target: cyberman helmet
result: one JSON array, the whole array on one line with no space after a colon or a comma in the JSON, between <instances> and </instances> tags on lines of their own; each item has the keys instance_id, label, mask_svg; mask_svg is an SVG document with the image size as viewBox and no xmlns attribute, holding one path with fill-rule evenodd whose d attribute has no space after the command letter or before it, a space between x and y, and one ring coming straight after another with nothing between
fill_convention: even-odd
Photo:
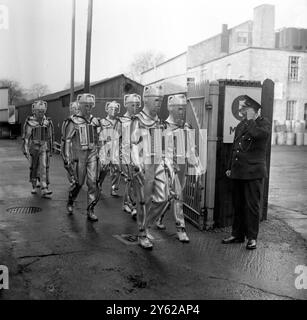
<instances>
[{"instance_id":1,"label":"cyberman helmet","mask_svg":"<svg viewBox=\"0 0 307 320\"><path fill-rule=\"evenodd\" d=\"M35 101L32 105L32 113L36 113L38 111L43 111L45 114L47 110L47 102L42 100L37 100L39 101Z\"/></svg>"},{"instance_id":2,"label":"cyberman helmet","mask_svg":"<svg viewBox=\"0 0 307 320\"><path fill-rule=\"evenodd\" d=\"M93 109L95 106L95 95L87 93L83 93L85 94L79 94L76 101L77 101L78 106L83 105L91 105Z\"/></svg>"},{"instance_id":3,"label":"cyberman helmet","mask_svg":"<svg viewBox=\"0 0 307 320\"><path fill-rule=\"evenodd\" d=\"M137 94L128 94L124 96L124 107L127 108L127 104L134 103L132 104L137 104L139 108L141 105L141 96Z\"/></svg>"},{"instance_id":4,"label":"cyberman helmet","mask_svg":"<svg viewBox=\"0 0 307 320\"><path fill-rule=\"evenodd\" d=\"M163 90L162 86L145 86L143 93L143 98L150 97L157 97L162 98L163 96Z\"/></svg>"},{"instance_id":5,"label":"cyberman helmet","mask_svg":"<svg viewBox=\"0 0 307 320\"><path fill-rule=\"evenodd\" d=\"M168 97L168 107L173 106L186 106L187 104L187 100L185 95L183 94L175 94L177 95L172 95Z\"/></svg>"},{"instance_id":6,"label":"cyberman helmet","mask_svg":"<svg viewBox=\"0 0 307 320\"><path fill-rule=\"evenodd\" d=\"M108 112L109 108L114 108L116 113L120 113L120 104L115 101L111 101L113 102L107 102L105 106L105 111Z\"/></svg>"}]
</instances>

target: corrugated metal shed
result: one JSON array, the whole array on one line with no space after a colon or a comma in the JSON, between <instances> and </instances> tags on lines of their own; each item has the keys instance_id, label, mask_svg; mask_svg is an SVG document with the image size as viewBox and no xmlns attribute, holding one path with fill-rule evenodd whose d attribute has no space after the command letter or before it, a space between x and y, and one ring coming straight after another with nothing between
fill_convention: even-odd
<instances>
[{"instance_id":1,"label":"corrugated metal shed","mask_svg":"<svg viewBox=\"0 0 307 320\"><path fill-rule=\"evenodd\" d=\"M125 94L132 93L136 93L142 95L143 87L140 83L136 82L122 74L91 83L90 92L96 96L96 106L93 110L93 115L102 118L106 116L105 109L105 105L107 101L115 100L123 106L123 99ZM48 102L48 107L47 116L51 117L55 128L55 139L60 143L61 128L63 120L69 116L70 89L60 91L40 98ZM19 114L19 123L23 126L25 120L31 113L31 107L34 100L15 106L17 107ZM78 94L83 93L84 87L83 85L75 88L75 99ZM121 107L121 114L123 114L125 110Z\"/></svg>"}]
</instances>

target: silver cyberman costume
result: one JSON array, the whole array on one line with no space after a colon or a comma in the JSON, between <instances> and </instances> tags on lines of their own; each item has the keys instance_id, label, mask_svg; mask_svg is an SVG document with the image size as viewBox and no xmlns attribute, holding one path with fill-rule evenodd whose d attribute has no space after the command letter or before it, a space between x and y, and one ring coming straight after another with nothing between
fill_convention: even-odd
<instances>
[{"instance_id":1,"label":"silver cyberman costume","mask_svg":"<svg viewBox=\"0 0 307 320\"><path fill-rule=\"evenodd\" d=\"M99 145L100 143L99 157L101 169L99 180L100 187L101 186L108 172L110 172L112 186L111 187L111 195L114 197L118 197L118 193L120 182L121 175L120 160L121 126L121 119L117 116L120 111L120 104L115 101L106 103L105 109L107 113L107 117L100 121L101 128L99 136Z\"/></svg>"},{"instance_id":2,"label":"silver cyberman costume","mask_svg":"<svg viewBox=\"0 0 307 320\"><path fill-rule=\"evenodd\" d=\"M30 181L32 185L32 194L37 194L36 188L40 185L36 184L40 181L41 195L42 197L51 198L52 191L48 189L49 183L49 162L50 155L53 149L54 133L53 124L50 118L46 118L45 114L47 110L47 102L41 100L33 102L32 106L33 116L30 116L26 119L23 130L23 142L22 149L25 156L30 162Z\"/></svg>"},{"instance_id":3,"label":"silver cyberman costume","mask_svg":"<svg viewBox=\"0 0 307 320\"><path fill-rule=\"evenodd\" d=\"M70 173L72 184L69 191L69 196L67 206L68 214L73 214L73 205L86 179L88 188L87 195L87 216L90 221L97 221L98 219L94 212L94 208L98 201L99 200L100 192L98 185L98 174L99 170L98 165L98 136L100 129L100 124L99 120L91 115L91 110L95 105L95 96L91 94L85 93L77 96L77 101L79 109L80 109L78 113L73 115L67 120L63 129L63 146L62 155L66 170Z\"/></svg>"},{"instance_id":4,"label":"silver cyberman costume","mask_svg":"<svg viewBox=\"0 0 307 320\"><path fill-rule=\"evenodd\" d=\"M192 173L194 175L198 178L202 173L202 171L199 159L196 155L194 141L191 141L194 137L191 126L185 122L185 117L187 102L186 98L184 94L176 94L168 97L168 106L169 116L166 120L166 130L164 131L165 143L165 161L167 165L167 173L170 193L169 200L169 208L173 202L173 210L176 226L178 239L182 242L189 242L189 239L186 233L183 209L183 199L182 192L185 184L186 174ZM160 215L156 223L157 229L166 229L162 221L167 210L164 210ZM194 170L190 170L192 165Z\"/></svg>"},{"instance_id":5,"label":"silver cyberman costume","mask_svg":"<svg viewBox=\"0 0 307 320\"><path fill-rule=\"evenodd\" d=\"M132 163L134 167L134 176L133 181L137 196L137 221L139 233L138 236L139 245L145 249L152 249L153 245L149 238L148 228L158 217L168 203L168 194L164 164L161 160L161 155L158 153L161 147L162 133L165 127L163 123L157 114L160 108L163 97L161 87L155 87L145 87L143 96L144 102L144 108L140 113L136 114L131 124L131 153Z\"/></svg>"},{"instance_id":6,"label":"silver cyberman costume","mask_svg":"<svg viewBox=\"0 0 307 320\"><path fill-rule=\"evenodd\" d=\"M141 105L141 97L133 92L133 94L124 95L124 106L127 110L125 114L121 117L122 129L121 152L121 167L122 173L125 177L126 184L123 199L123 210L128 213L130 213L133 219L136 219L137 212L136 207L136 200L135 189L133 183L133 167L131 164L131 147L130 143L131 131L131 126L132 118L140 111Z\"/></svg>"},{"instance_id":7,"label":"silver cyberman costume","mask_svg":"<svg viewBox=\"0 0 307 320\"><path fill-rule=\"evenodd\" d=\"M65 129L69 121L71 116L76 115L79 111L79 107L77 102L75 101L70 103L69 108L70 115L67 119L63 121L61 132L61 136L63 139L64 135ZM75 184L74 183L74 179L72 173L69 169L70 168L73 166L75 171L76 169L75 167L76 163L75 161L70 167L66 166L65 167L66 171L67 169L67 177L71 185ZM61 139L61 154L64 162L65 162L64 153L65 140ZM73 153L71 156L72 160L74 158ZM71 147L70 150L71 153L73 151Z\"/></svg>"}]
</instances>

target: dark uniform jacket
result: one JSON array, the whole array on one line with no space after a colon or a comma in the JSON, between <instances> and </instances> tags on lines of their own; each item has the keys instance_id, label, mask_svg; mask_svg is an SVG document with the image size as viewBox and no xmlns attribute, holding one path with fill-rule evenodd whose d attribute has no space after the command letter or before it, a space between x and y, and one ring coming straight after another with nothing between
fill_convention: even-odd
<instances>
[{"instance_id":1,"label":"dark uniform jacket","mask_svg":"<svg viewBox=\"0 0 307 320\"><path fill-rule=\"evenodd\" d=\"M267 177L266 158L266 149L271 129L271 125L268 120L260 116L255 120L244 120L239 123L235 131L235 135L230 160L228 167L231 172L230 178L235 179L251 180L265 178Z\"/></svg>"}]
</instances>

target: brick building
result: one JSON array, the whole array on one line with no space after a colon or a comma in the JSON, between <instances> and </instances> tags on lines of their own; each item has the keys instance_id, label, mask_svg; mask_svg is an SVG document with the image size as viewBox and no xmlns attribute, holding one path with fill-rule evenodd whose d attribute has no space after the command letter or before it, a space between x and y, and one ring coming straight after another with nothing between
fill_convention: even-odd
<instances>
[{"instance_id":1,"label":"brick building","mask_svg":"<svg viewBox=\"0 0 307 320\"><path fill-rule=\"evenodd\" d=\"M187 91L187 81L193 81L198 82L202 80L231 79L251 80L262 81L268 78L272 79L275 83L274 112L274 120L282 121L287 120L307 120L307 29L285 28L275 31L275 6L266 4L254 8L253 20L246 21L228 30L227 25L223 25L221 33L194 45L188 47L187 51L153 68L143 72L141 82L145 85L153 83L163 83L167 93Z\"/></svg>"}]
</instances>

